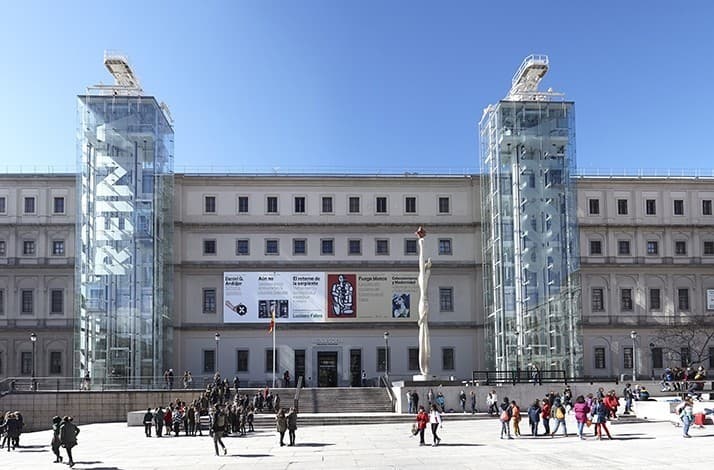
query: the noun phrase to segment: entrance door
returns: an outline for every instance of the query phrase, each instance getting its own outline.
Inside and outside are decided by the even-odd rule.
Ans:
[[[362,366],[361,349],[351,349],[350,352],[350,368],[351,386],[356,387],[361,386],[361,374]]]
[[[317,352],[318,372],[318,387],[337,387],[337,352]]]
[[[303,379],[303,386],[306,386],[305,381],[305,350],[295,350],[294,363],[294,375],[295,385],[296,387],[300,377],[304,378]]]

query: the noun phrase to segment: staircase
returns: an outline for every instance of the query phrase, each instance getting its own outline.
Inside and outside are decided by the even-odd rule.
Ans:
[[[299,413],[362,413],[393,412],[392,405],[386,390],[382,388],[365,387],[363,388],[309,388],[301,390],[299,401]],[[289,406],[284,401],[282,406]]]

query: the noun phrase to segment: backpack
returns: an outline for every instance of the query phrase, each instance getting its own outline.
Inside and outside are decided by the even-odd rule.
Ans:
[[[510,416],[507,409],[506,409],[504,410],[503,410],[500,416],[500,420],[504,422],[506,422],[510,420]]]
[[[555,418],[559,420],[565,419],[565,414],[562,406],[559,406],[556,410],[555,414]]]

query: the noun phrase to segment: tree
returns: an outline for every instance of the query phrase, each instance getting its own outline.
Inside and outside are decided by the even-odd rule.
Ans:
[[[660,347],[667,357],[677,360],[680,364],[688,366],[695,364],[703,364],[710,359],[714,344],[714,323],[711,318],[701,315],[697,315],[684,319],[676,325],[659,328],[653,338],[654,347]]]

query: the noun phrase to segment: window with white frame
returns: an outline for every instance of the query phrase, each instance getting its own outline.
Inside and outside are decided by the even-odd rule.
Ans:
[[[277,214],[279,213],[278,206],[278,197],[276,196],[267,196],[266,199],[266,212],[269,214]]]
[[[405,208],[404,211],[406,214],[415,214],[417,211],[417,198],[414,196],[406,196],[404,200],[405,204]]]
[[[375,242],[375,254],[378,255],[389,255],[389,239],[376,239]]]
[[[65,244],[64,240],[53,240],[52,243],[52,255],[55,256],[64,256],[65,254]]]
[[[279,255],[279,240],[277,239],[266,239],[265,242],[265,254],[268,255]]]
[[[249,254],[249,239],[237,239],[236,242],[236,255],[241,256],[248,256]]]
[[[216,212],[216,197],[214,196],[204,196],[204,213],[211,214],[217,213]]]
[[[453,301],[453,287],[439,287],[439,304],[441,312],[453,312],[454,308]]]
[[[65,212],[65,198],[63,197],[54,197],[53,200],[53,213],[56,214],[64,214]]]
[[[27,214],[34,214],[36,210],[35,203],[35,197],[25,197],[24,200],[24,213]]]

